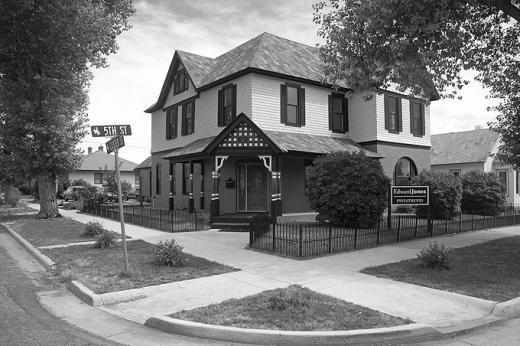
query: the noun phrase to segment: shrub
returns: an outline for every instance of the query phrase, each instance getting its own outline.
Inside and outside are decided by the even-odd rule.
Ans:
[[[475,170],[467,173],[461,177],[462,187],[462,195],[461,208],[464,213],[477,213],[481,215],[496,215],[504,210],[505,202],[505,197],[500,183],[496,174],[492,172],[484,172],[479,170]]]
[[[421,261],[423,268],[444,269],[449,269],[450,264],[449,253],[450,249],[444,246],[444,244],[435,241],[432,243],[430,243],[428,247],[424,247],[417,255],[418,259]]]
[[[157,265],[174,266],[180,266],[184,265],[182,255],[182,251],[183,247],[175,243],[174,238],[169,240],[161,241],[154,245],[154,261]]]
[[[89,237],[95,237],[101,235],[105,230],[102,225],[99,222],[95,221],[93,222],[89,222],[85,225],[83,235]]]
[[[460,211],[460,204],[462,192],[460,179],[449,173],[439,173],[424,171],[422,171],[419,175],[413,178],[411,184],[417,186],[430,186],[430,205],[432,214],[432,218],[439,219],[447,219],[459,215]],[[419,217],[427,217],[428,206],[416,206],[416,215]]]
[[[109,231],[105,230],[101,234],[97,236],[96,241],[96,247],[103,249],[116,247],[116,238],[115,234]]]
[[[20,199],[20,192],[18,189],[13,186],[8,186],[5,190],[5,197],[4,195],[5,202],[8,206],[12,207],[16,207]]]
[[[290,285],[287,289],[283,290],[279,290],[275,295],[269,297],[267,303],[269,309],[277,311],[282,311],[290,309],[296,311],[306,308],[308,305],[307,301],[302,296],[302,287],[299,285]]]
[[[307,172],[307,187],[306,191],[312,208],[318,212],[316,219],[321,222],[328,221],[337,225],[348,226],[356,223],[359,227],[369,227],[375,224],[381,217],[387,205],[387,192],[390,181],[386,176],[379,160],[368,157],[364,153],[334,152],[317,158]]]

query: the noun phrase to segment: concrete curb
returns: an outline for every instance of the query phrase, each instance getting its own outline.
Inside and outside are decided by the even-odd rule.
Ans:
[[[103,299],[102,299],[101,295],[95,293],[87,287],[80,282],[73,279],[68,285],[68,289],[81,300],[86,303],[90,305],[95,307],[104,305]]]
[[[10,235],[18,241],[23,248],[27,251],[41,264],[47,269],[51,267],[55,264],[51,259],[42,253],[35,247],[25,239],[21,236],[8,225],[4,223],[0,223],[1,225],[5,227]]]
[[[441,337],[441,333],[433,327],[422,323],[415,323],[396,327],[343,331],[290,331],[249,329],[205,324],[160,316],[147,319],[144,326],[158,329],[173,334],[231,342],[259,344],[294,345],[340,345],[358,343],[371,344],[392,341],[421,340]]]
[[[520,317],[520,297],[519,297],[500,303],[496,304],[491,314],[491,315],[503,318],[510,319]]]

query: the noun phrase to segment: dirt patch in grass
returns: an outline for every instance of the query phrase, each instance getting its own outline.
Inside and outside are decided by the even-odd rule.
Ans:
[[[363,273],[433,288],[495,301],[506,301],[520,296],[520,236],[515,236],[495,240],[481,244],[450,250],[450,270],[435,270],[422,267],[418,259],[414,259],[363,269]]]
[[[303,331],[351,330],[381,327],[388,327],[412,323],[411,321],[392,316],[315,292],[297,285],[292,285],[287,288],[265,291],[245,298],[228,300],[221,303],[186,311],[182,311],[169,315],[174,318],[209,324],[246,328]]]
[[[158,266],[153,263],[153,245],[140,240],[127,242],[130,276],[121,275],[123,270],[123,257],[122,248],[119,243],[117,248],[101,249],[85,245],[64,248],[43,250],[43,252],[57,263],[59,269],[57,273],[62,281],[73,280],[78,280],[98,294],[174,282],[230,272],[238,269],[184,253],[182,258],[185,265],[176,267]]]
[[[13,219],[5,222],[13,229],[28,241],[35,246],[43,246],[92,241],[96,239],[94,238],[83,236],[85,224],[79,222],[71,219],[63,217],[50,219],[38,219],[34,216],[27,216],[19,218]],[[121,237],[119,233],[114,232],[117,238]]]

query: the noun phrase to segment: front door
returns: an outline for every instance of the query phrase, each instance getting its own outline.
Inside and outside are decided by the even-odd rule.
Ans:
[[[267,211],[267,171],[262,164],[252,163],[238,164],[238,210],[244,212],[248,212]]]

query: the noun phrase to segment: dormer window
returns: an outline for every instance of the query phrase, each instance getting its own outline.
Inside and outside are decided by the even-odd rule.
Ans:
[[[173,86],[174,84],[173,93],[174,95],[178,94],[188,89],[189,83],[189,78],[188,74],[184,68],[179,68],[176,73],[174,79],[174,81]]]

